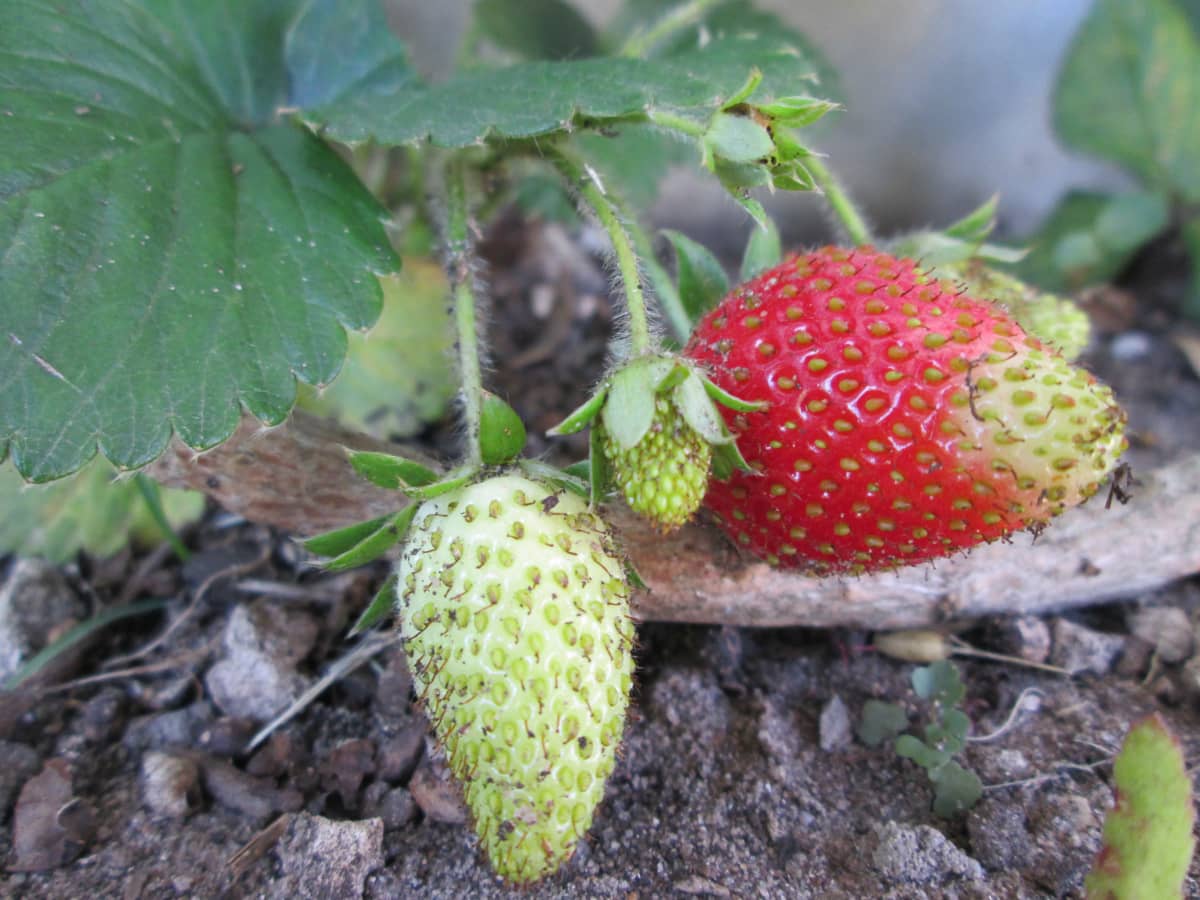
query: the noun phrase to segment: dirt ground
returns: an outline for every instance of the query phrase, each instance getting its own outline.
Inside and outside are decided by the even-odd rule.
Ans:
[[[401,653],[390,648],[339,681],[256,749],[246,749],[272,688],[305,686],[350,648],[342,636],[387,571],[382,563],[348,575],[323,575],[289,537],[214,510],[186,538],[195,555],[184,565],[162,551],[77,561],[43,580],[90,602],[109,601],[123,591],[170,599],[163,610],[110,629],[49,675],[71,689],[0,694],[0,893],[13,897],[98,898],[235,897],[522,897],[1003,898],[1079,896],[1111,797],[1111,758],[1132,721],[1157,709],[1181,738],[1190,766],[1200,757],[1200,665],[1192,655],[1191,625],[1200,617],[1200,579],[1059,619],[964,623],[963,637],[978,647],[1082,661],[1092,670],[1071,678],[1000,662],[960,661],[974,737],[962,759],[985,783],[983,799],[968,814],[947,820],[934,816],[926,773],[885,746],[870,750],[853,735],[866,699],[903,703],[915,728],[925,712],[908,684],[913,665],[873,651],[869,632],[642,626],[636,704],[621,756],[591,836],[561,873],[535,888],[511,892],[483,864],[411,701]],[[574,406],[602,365],[610,317],[599,265],[546,263],[546,238],[536,232],[490,244],[497,360],[493,381],[537,431]],[[1091,297],[1100,332],[1086,362],[1114,386],[1132,416],[1134,469],[1160,466],[1200,445],[1200,380],[1176,342],[1179,271],[1168,246],[1129,275],[1129,292],[1105,291]],[[531,288],[545,282],[566,293],[567,318],[546,320]],[[447,426],[426,436],[444,451],[454,430]],[[1193,863],[1187,896],[1200,896],[1200,867]],[[221,671],[239,653],[246,669]],[[1134,620],[1146,608],[1169,612]]]

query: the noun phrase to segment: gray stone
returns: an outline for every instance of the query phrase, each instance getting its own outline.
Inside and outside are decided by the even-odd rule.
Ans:
[[[1183,662],[1193,654],[1193,636],[1191,623],[1184,610],[1174,607],[1146,607],[1135,611],[1129,617],[1128,624],[1132,634],[1150,644],[1163,662],[1173,664]]]
[[[236,607],[231,614],[224,633],[226,655],[208,670],[204,681],[214,702],[226,715],[258,721],[269,720],[297,699],[309,685],[310,679],[298,672],[295,666],[310,650],[318,632],[318,624],[312,617],[267,601]]]
[[[850,716],[846,706],[839,696],[834,695],[824,706],[820,715],[819,724],[819,738],[821,749],[827,752],[843,749],[852,743],[852,726]]]
[[[149,751],[143,756],[141,766],[141,790],[144,803],[154,814],[179,819],[184,818],[198,801],[200,770],[193,760],[156,751]]]
[[[972,851],[977,859],[990,870],[1007,871],[1028,865],[1033,856],[1034,848],[1027,825],[1025,812],[1019,804],[986,798],[968,814],[966,823]]]
[[[1125,641],[1123,636],[1103,633],[1062,618],[1055,618],[1052,624],[1053,641],[1054,645],[1051,660],[1053,664],[1062,668],[1073,674],[1089,673],[1103,676],[1110,671],[1123,649]]]
[[[367,875],[383,866],[383,821],[377,818],[360,821],[337,821],[303,813],[292,817],[287,830],[277,847],[283,877],[272,887],[276,896],[347,898],[362,897]]]
[[[980,880],[985,876],[982,866],[949,841],[940,831],[924,825],[906,825],[891,821],[875,825],[875,833],[878,843],[871,856],[872,867],[886,881],[894,883],[939,884],[952,879]]]
[[[213,719],[212,707],[206,702],[201,701],[179,710],[150,714],[133,719],[127,727],[122,742],[130,751],[161,750],[173,747],[192,747]]]
[[[47,643],[52,632],[69,620],[81,620],[87,613],[86,607],[76,595],[57,568],[41,560],[17,558],[13,563],[0,589],[0,680],[7,678]]]

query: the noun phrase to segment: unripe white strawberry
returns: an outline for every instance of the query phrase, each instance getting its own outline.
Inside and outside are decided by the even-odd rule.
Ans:
[[[464,793],[480,842],[494,869],[512,883],[530,883],[554,872],[570,855],[589,828],[620,742],[632,683],[634,627],[628,607],[629,585],[606,524],[577,495],[510,473],[472,484],[422,503],[416,514],[396,570],[400,627],[418,695]]]

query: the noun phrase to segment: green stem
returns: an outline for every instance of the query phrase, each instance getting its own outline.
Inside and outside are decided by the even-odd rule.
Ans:
[[[617,55],[632,58],[641,58],[657,45],[673,34],[699,22],[710,8],[723,0],[691,0],[674,8],[648,28],[633,35],[619,48]]]
[[[870,244],[872,240],[869,229],[864,219],[851,199],[835,176],[815,154],[802,160],[805,168],[810,172],[842,226],[851,244],[858,246]]]
[[[449,274],[453,285],[453,306],[457,334],[464,423],[466,427],[467,463],[473,466],[481,464],[480,427],[482,403],[482,384],[476,316],[476,304],[471,266],[471,251],[464,171],[461,159],[453,157],[447,162],[445,187],[448,212],[446,235]]]
[[[619,207],[585,168],[582,162],[560,145],[548,151],[549,156],[591,209],[610,238],[623,286],[629,323],[631,357],[641,356],[655,349],[656,341],[649,325],[637,254],[628,228],[624,221]]]
[[[671,130],[677,131],[687,136],[698,139],[702,139],[706,133],[707,127],[705,123],[679,115],[656,109],[646,110],[646,119],[654,125]]]
[[[185,562],[190,559],[191,554],[169,522],[162,504],[158,484],[141,473],[134,475],[134,480],[143,499],[156,524],[180,561]]]
[[[655,258],[652,244],[649,236],[641,226],[630,216],[626,216],[626,224],[634,244],[644,263],[648,275],[655,288],[655,297],[680,345],[686,344],[690,336],[693,324],[670,277]]]

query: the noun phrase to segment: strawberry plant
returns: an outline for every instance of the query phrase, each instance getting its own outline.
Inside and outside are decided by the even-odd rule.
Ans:
[[[100,454],[123,472],[150,464],[174,437],[193,452],[222,444],[247,414],[266,427],[284,422],[295,404],[335,404],[345,422],[370,427],[391,390],[404,394],[385,430],[412,436],[455,394],[462,426],[460,459],[444,471],[388,451],[349,452],[346,466],[397,495],[394,511],[306,541],[336,571],[396,553],[394,573],[358,622],[359,631],[395,612],[418,696],[464,795],[483,850],[504,879],[529,884],[557,870],[587,831],[613,768],[633,681],[632,591],[638,584],[602,511],[613,490],[661,532],[680,527],[706,502],[735,541],[773,564],[827,573],[858,572],[928,560],[1033,526],[1094,493],[1123,447],[1123,416],[1107,389],[1031,334],[990,298],[974,267],[1006,255],[987,243],[991,206],[944,231],[902,237],[889,252],[873,249],[870,231],[831,170],[802,136],[837,105],[823,95],[826,67],[799,34],[742,0],[632,1],[604,36],[556,0],[541,0],[545,29],[512,30],[519,2],[482,2],[466,48],[486,41],[507,64],[464,67],[442,82],[420,77],[375,0],[85,4],[12,0],[0,44],[0,455],[31,483],[68,477]],[[564,470],[525,456],[526,426],[504,401],[485,390],[475,236],[499,203],[547,191],[594,221],[609,241],[623,320],[594,393],[552,433],[590,432],[588,458]],[[647,195],[681,148],[757,223],[741,269],[747,283],[729,293],[723,269],[701,246],[672,233],[677,275],[668,277],[623,190]],[[784,259],[756,190],[809,191],[823,193],[850,246]],[[426,262],[397,277],[401,253],[419,254],[435,244],[443,258],[450,314]],[[910,256],[961,270],[922,270]],[[449,382],[442,349],[457,350]],[[655,298],[672,333],[657,327]]]

